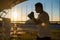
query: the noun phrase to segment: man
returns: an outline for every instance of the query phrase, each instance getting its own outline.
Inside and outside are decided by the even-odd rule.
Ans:
[[[49,19],[49,15],[43,10],[43,6],[42,3],[36,3],[35,6],[35,10],[38,14],[39,13],[37,20],[34,16],[34,12],[31,12],[28,16],[33,22],[35,24],[39,25],[39,29],[38,33],[37,40],[51,40],[50,37],[50,32]]]

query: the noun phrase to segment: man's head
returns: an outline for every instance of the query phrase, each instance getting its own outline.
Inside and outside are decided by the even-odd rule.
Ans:
[[[42,3],[36,3],[35,5],[35,9],[37,13],[41,13],[43,11],[43,7]]]

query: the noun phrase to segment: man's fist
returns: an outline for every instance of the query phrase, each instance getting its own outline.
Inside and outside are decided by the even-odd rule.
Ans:
[[[35,18],[34,17],[34,12],[30,12],[32,13],[28,14],[28,17],[31,19]]]

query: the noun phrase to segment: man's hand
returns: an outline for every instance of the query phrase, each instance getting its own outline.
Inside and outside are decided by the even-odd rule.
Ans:
[[[27,16],[31,19],[35,18],[34,17],[34,12],[32,12]]]

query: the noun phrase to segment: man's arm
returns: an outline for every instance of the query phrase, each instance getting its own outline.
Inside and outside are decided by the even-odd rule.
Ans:
[[[34,14],[34,12],[31,12],[28,16],[33,22],[35,24],[39,24],[43,21],[35,19]]]

